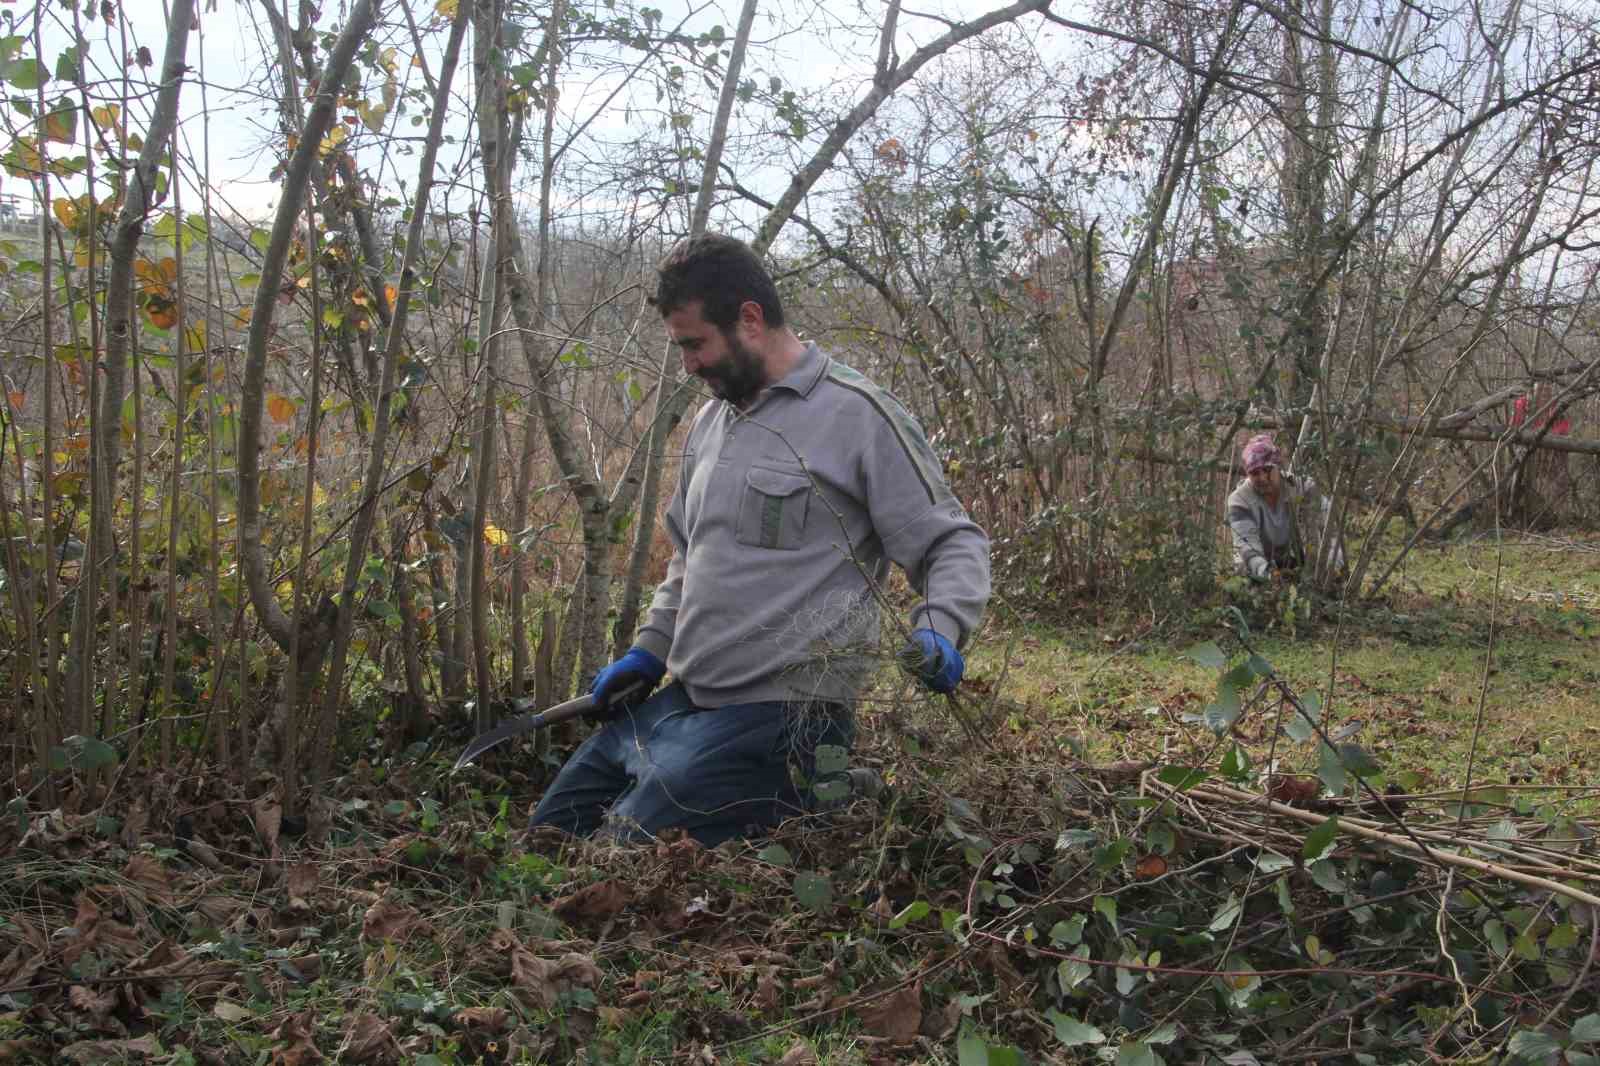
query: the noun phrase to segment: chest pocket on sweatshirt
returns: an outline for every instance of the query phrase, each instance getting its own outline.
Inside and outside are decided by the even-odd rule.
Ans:
[[[750,467],[741,499],[736,536],[739,544],[790,551],[801,546],[811,497],[811,482],[801,471]]]

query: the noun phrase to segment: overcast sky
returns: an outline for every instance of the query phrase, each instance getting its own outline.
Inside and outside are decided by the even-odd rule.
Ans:
[[[207,153],[215,208],[263,219],[276,202],[279,185],[269,176],[277,157],[264,146],[279,135],[275,99],[265,93],[264,70],[271,58],[262,36],[266,25],[257,5],[239,0],[202,0],[198,31],[190,38],[188,58],[195,75],[181,97],[181,151],[196,172]],[[807,95],[865,84],[872,58],[870,38],[850,31],[878,20],[883,5],[875,0],[775,0],[764,5],[753,34],[769,50],[745,73],[765,76],[779,68],[787,85]],[[143,80],[158,75],[166,25],[164,0],[122,0],[123,20],[110,25],[97,18],[80,23],[89,43],[89,80],[115,85],[122,62],[146,48],[155,61],[147,70],[131,62],[133,130],[143,128],[153,89]],[[563,106],[572,114],[597,112],[590,131],[613,131],[618,139],[639,115],[629,104],[655,107],[653,89],[646,99],[630,99],[627,92],[600,110],[615,82],[600,80],[563,84]],[[699,33],[721,24],[730,38],[738,15],[738,2],[717,3],[658,0],[664,26],[676,26],[686,18],[685,31]],[[48,69],[71,39],[71,12],[61,5],[46,6],[42,33]],[[395,190],[399,179],[413,179],[415,162],[405,155],[386,161],[370,151],[357,155],[362,167],[387,190]],[[1004,0],[935,0],[916,9],[954,19],[969,18]],[[902,57],[944,29],[937,21],[903,16],[899,47]],[[430,70],[436,70],[444,32],[425,28],[433,20],[433,0],[417,0],[414,8],[428,45]],[[0,32],[32,35],[33,7],[9,4],[0,8]],[[406,67],[411,51],[396,4],[383,5],[402,58],[402,74],[420,86],[420,71]],[[335,29],[343,23],[343,0],[326,0],[319,28]],[[0,175],[0,194],[32,201],[28,182]],[[460,149],[446,145],[439,163],[445,172],[460,160]],[[199,209],[198,185],[185,189],[185,210]],[[392,128],[403,134],[419,133],[408,121],[415,108]],[[49,99],[71,87],[53,79],[45,88]],[[466,108],[453,107],[459,132],[465,133]],[[708,111],[712,92],[701,88]],[[466,86],[465,74],[457,74],[457,87]]]

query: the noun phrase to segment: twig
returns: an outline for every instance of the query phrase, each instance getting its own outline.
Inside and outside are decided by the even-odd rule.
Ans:
[[[1600,908],[1600,896],[1545,878],[1529,874],[1498,864],[1454,853],[1429,849],[1412,838],[1379,831],[1351,821],[1341,820],[1338,826],[1354,835],[1395,848],[1416,852],[1443,865],[1467,869],[1537,888]],[[1188,790],[1190,794],[1202,795],[1256,805],[1306,824],[1320,825],[1327,820],[1326,816],[1287,805],[1260,795],[1218,784],[1209,783]],[[1147,782],[1166,793],[1175,794],[1174,790],[1147,773]]]
[[[1274,1050],[1269,1057],[1275,1061],[1281,1061],[1281,1056],[1295,1050],[1309,1041],[1320,1030],[1330,1025],[1358,1016],[1374,1007],[1427,982],[1422,977],[1408,977],[1348,1008],[1322,1017],[1296,1036]]]

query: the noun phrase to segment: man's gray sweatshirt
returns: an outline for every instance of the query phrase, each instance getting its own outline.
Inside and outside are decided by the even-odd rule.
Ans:
[[[664,661],[695,703],[705,707],[768,700],[851,701],[875,664],[879,634],[878,604],[871,589],[883,589],[891,562],[901,565],[920,600],[911,613],[911,628],[932,627],[959,647],[976,627],[990,593],[989,541],[951,492],[923,431],[897,400],[811,343],[794,369],[742,412],[720,399],[703,406],[693,423],[665,527],[675,551],[636,643]]]

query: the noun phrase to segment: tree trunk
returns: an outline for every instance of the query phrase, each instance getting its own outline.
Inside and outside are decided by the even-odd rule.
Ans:
[[[368,453],[361,498],[349,532],[349,551],[333,630],[332,652],[321,715],[321,736],[330,741],[336,735],[338,708],[342,696],[344,672],[353,626],[357,590],[378,512],[378,501],[385,477],[398,360],[405,338],[410,299],[416,288],[415,266],[421,253],[436,159],[448,110],[449,94],[472,9],[471,0],[462,0],[457,9],[446,45],[439,80],[434,93],[430,121],[419,164],[417,183],[401,261],[395,306],[389,317],[373,408],[373,428],[367,443]],[[312,780],[323,781],[331,767],[332,742],[316,746]],[[384,300],[382,276],[368,281],[376,287],[375,300]]]
[[[133,326],[134,262],[146,219],[155,206],[161,161],[176,127],[179,99],[186,69],[187,42],[194,14],[194,0],[174,0],[168,19],[161,83],[139,155],[125,178],[124,191],[108,250],[109,268],[106,299],[107,325],[101,381],[93,417],[93,482],[89,544],[85,545],[88,575],[79,587],[74,607],[74,639],[68,649],[67,677],[82,716],[87,714],[94,655],[96,619],[103,577],[109,595],[116,596],[113,519],[122,433],[122,412]]]
[[[280,605],[269,575],[262,541],[261,468],[268,346],[287,254],[306,194],[312,164],[332,121],[340,90],[357,52],[376,18],[378,0],[356,0],[318,81],[316,95],[285,171],[281,195],[263,259],[247,335],[239,417],[238,496],[241,566],[254,610],[264,630],[291,659],[285,671],[285,701],[280,704],[279,715],[293,715],[295,708],[286,705],[289,693],[312,691],[331,633],[331,618],[324,622],[331,600],[312,618],[303,619],[306,630],[297,634],[295,623]],[[263,728],[263,743],[257,744],[257,757],[265,757],[277,746],[269,735],[278,727],[270,718]],[[284,801],[291,804],[295,798],[285,794]],[[285,758],[293,758],[293,753],[278,753]],[[296,645],[303,654],[293,655]]]

